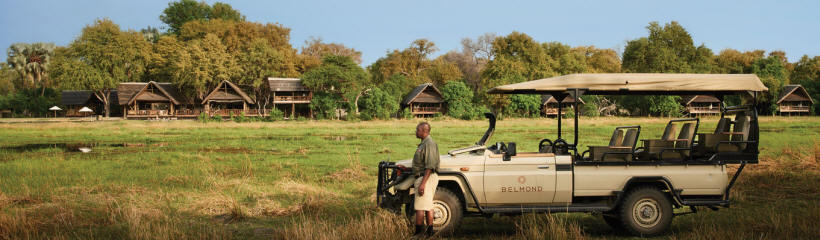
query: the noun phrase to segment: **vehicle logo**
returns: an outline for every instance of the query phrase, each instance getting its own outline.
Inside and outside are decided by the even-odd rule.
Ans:
[[[526,178],[524,176],[520,176],[518,177],[518,181],[520,184],[524,184],[526,182]]]

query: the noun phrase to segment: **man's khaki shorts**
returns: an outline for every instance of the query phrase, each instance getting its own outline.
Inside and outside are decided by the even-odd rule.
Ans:
[[[420,210],[427,211],[432,210],[433,202],[433,198],[435,194],[435,191],[439,181],[437,173],[431,173],[428,178],[425,187],[424,195],[422,197],[418,192],[419,187],[423,179],[423,175],[415,179],[414,186],[416,193],[414,199],[414,210]]]

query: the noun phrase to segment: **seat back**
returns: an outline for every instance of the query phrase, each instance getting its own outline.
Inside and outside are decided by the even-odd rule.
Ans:
[[[730,129],[730,119],[728,118],[721,118],[718,123],[716,128],[714,134],[720,134],[724,132],[728,132]]]
[[[616,129],[613,133],[613,134],[609,143],[610,148],[611,147],[620,146],[623,140],[623,134],[624,136],[623,130],[619,129]]]
[[[634,149],[638,136],[638,130],[633,128],[634,129],[628,129],[623,140],[621,144],[622,147],[629,147],[633,149]]]
[[[666,127],[662,136],[661,139],[666,141],[673,140],[674,135],[675,137],[676,130],[676,126],[674,123],[670,122]]]
[[[680,134],[678,135],[678,139],[688,140],[686,141],[679,141],[677,142],[675,147],[678,148],[685,148],[691,146],[694,136],[694,130],[695,126],[694,123],[686,123],[682,126]]]
[[[749,137],[750,125],[750,116],[741,116],[738,114],[740,118],[735,121],[733,132],[737,134],[732,135],[731,141],[747,141]],[[739,144],[739,151],[743,151],[746,147],[747,144],[743,143]]]

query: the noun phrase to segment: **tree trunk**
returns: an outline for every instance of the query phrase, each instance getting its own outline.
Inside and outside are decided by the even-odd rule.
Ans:
[[[358,102],[361,96],[362,96],[372,89],[368,88],[366,90],[365,88],[362,92],[358,93],[354,101],[354,106],[355,114],[358,115],[359,113]]]
[[[101,90],[101,91],[94,92],[96,96],[103,101],[104,105],[104,109],[105,115],[106,118],[110,117],[110,100],[109,102],[110,96],[110,90]]]

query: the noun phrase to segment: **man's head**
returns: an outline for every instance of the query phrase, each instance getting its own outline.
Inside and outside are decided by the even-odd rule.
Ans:
[[[431,129],[430,124],[426,122],[422,122],[418,124],[416,128],[416,137],[420,139],[423,139],[429,136]]]

